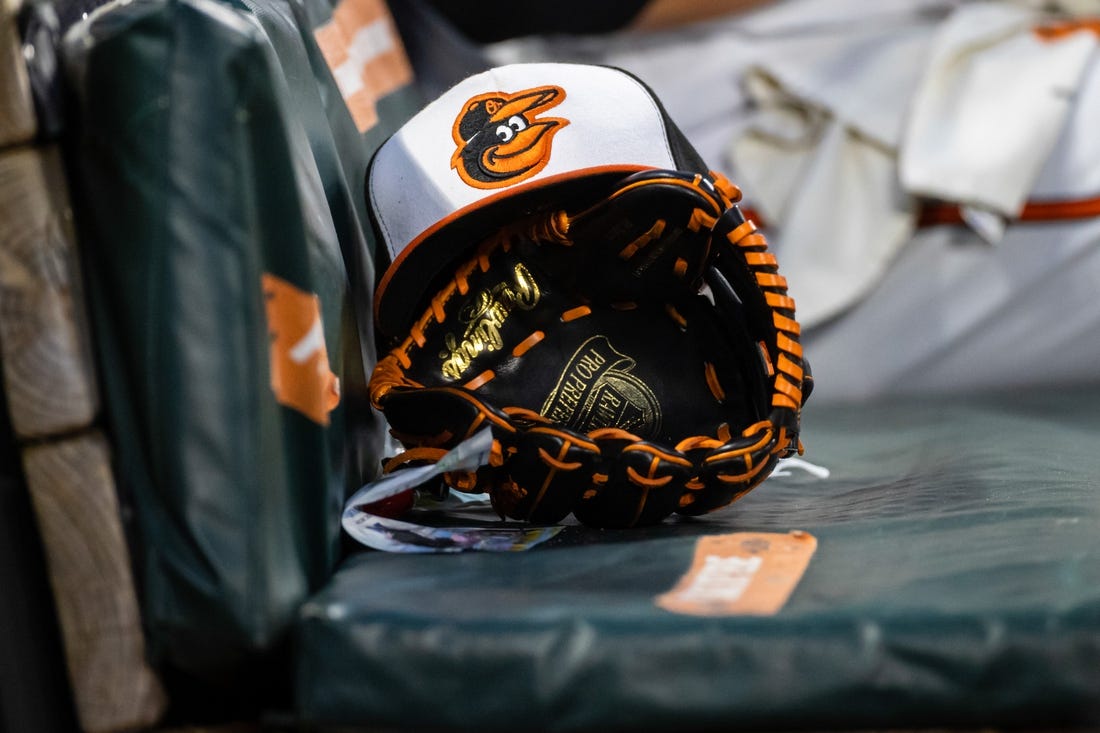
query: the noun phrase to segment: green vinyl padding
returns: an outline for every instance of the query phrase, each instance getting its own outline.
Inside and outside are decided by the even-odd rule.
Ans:
[[[332,71],[328,67],[316,40],[317,29],[333,23],[334,4],[327,0],[224,0],[227,4],[252,14],[261,27],[275,54],[305,142],[312,153],[343,249],[350,282],[359,302],[370,304],[376,274],[372,258],[377,243],[369,223],[365,174],[371,155],[398,127],[422,106],[423,99],[412,83],[387,91],[374,102],[377,119],[360,132],[348,109]],[[360,318],[364,339],[373,346],[373,322],[371,318]],[[350,4],[371,7],[371,0],[342,0]],[[394,30],[389,42],[395,45],[401,43]],[[384,14],[376,25],[387,23]]]
[[[367,208],[366,171],[371,155],[405,120],[418,110],[423,101],[412,83],[389,91],[375,101],[377,120],[360,132],[315,40],[316,28],[333,22],[333,4],[326,0],[223,0],[227,4],[254,17],[278,63],[273,82],[292,101],[288,130],[294,152],[311,156],[302,162],[322,188],[315,197],[324,197],[344,261],[351,301],[355,303],[358,338],[350,341],[361,349],[361,356],[349,351],[342,387],[348,432],[348,459],[356,476],[373,475],[378,469],[380,448],[385,427],[382,415],[370,407],[366,379],[377,360],[372,312],[373,288],[377,276],[374,260],[376,243]],[[344,0],[366,5],[370,0]]]
[[[829,470],[828,478],[787,466],[738,503],[698,521],[679,520],[646,530],[598,531],[572,525],[546,545],[524,553],[416,556],[363,553],[345,563],[328,587],[303,607],[297,630],[297,703],[301,719],[320,730],[347,725],[399,730],[530,731],[677,731],[1094,724],[1100,720],[1100,388],[979,398],[806,408],[803,459]],[[673,587],[690,566],[698,537],[745,531],[787,532],[801,528],[818,538],[818,550],[785,607],[773,616],[692,616],[661,610],[653,599]]]
[[[327,581],[339,554],[339,512],[345,493],[366,478],[348,465],[376,471],[382,432],[377,424],[352,444],[347,435],[362,414],[347,410],[348,396],[322,419],[277,399],[272,380],[272,343],[263,278],[271,275],[301,293],[301,303],[315,296],[322,332],[310,331],[309,354],[317,353],[319,335],[331,369],[342,385],[364,385],[370,352],[360,341],[359,313],[351,299],[340,238],[318,168],[268,38],[247,14],[211,0],[137,0],[98,12],[66,37],[63,59],[73,99],[70,149],[75,173],[76,211],[95,347],[103,384],[106,426],[113,442],[123,503],[133,511],[133,552],[150,652],[159,665],[240,689],[272,668],[266,656],[283,641],[300,604]],[[368,456],[349,462],[351,448]]]

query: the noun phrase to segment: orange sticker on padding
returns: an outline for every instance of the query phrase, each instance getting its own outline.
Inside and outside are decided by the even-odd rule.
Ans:
[[[413,82],[413,71],[398,32],[384,0],[341,0],[334,6],[332,20],[314,30],[315,40],[338,86],[351,115],[361,133],[373,127],[378,121],[377,102],[389,94]]]
[[[801,530],[788,533],[737,533],[702,537],[698,540],[692,566],[672,590],[655,598],[657,605],[671,612],[707,616],[744,615],[773,615],[783,607],[804,573],[817,547],[817,540],[811,535]]]
[[[329,425],[329,414],[340,402],[339,380],[330,368],[321,317],[320,300],[317,295],[302,290],[274,275],[263,273],[262,283],[270,340],[271,387],[278,403],[299,412],[318,424],[325,426]]]

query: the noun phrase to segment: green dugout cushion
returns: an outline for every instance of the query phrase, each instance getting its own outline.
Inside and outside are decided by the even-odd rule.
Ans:
[[[260,27],[243,13],[210,0],[137,0],[100,10],[66,36],[64,63],[73,98],[71,140],[76,211],[96,354],[104,392],[105,420],[115,451],[120,492],[133,513],[134,561],[151,654],[158,664],[207,680],[230,682],[240,692],[267,673],[279,674],[267,657],[283,640],[301,602],[325,583],[339,556],[339,509],[346,492],[364,478],[347,469],[349,417],[346,398],[326,413],[337,387],[304,377],[308,364],[320,380],[328,373],[316,359],[327,353],[327,367],[345,384],[363,383],[366,367],[340,243],[312,151],[301,132],[276,59]],[[274,364],[283,370],[277,396]]]
[[[372,259],[375,248],[375,237],[369,225],[365,173],[371,155],[399,126],[422,106],[423,99],[411,83],[385,92],[374,104],[377,117],[372,125],[359,132],[333,75],[317,43],[317,29],[333,23],[333,4],[326,0],[223,0],[228,4],[252,14],[264,32],[278,60],[289,98],[293,100],[295,122],[301,126],[291,132],[301,136],[313,155],[342,247],[353,291],[364,310],[370,309],[375,273]],[[366,340],[373,347],[372,318],[361,318]],[[341,0],[340,4],[372,7],[372,0]],[[397,44],[401,39],[393,37],[388,42]],[[377,46],[386,43],[375,39]]]
[[[303,607],[297,630],[297,702],[301,719],[320,728],[361,725],[400,730],[540,731],[695,730],[1078,724],[1100,721],[1100,388],[1053,393],[861,406],[809,406],[805,415],[806,460],[830,470],[827,478],[789,466],[737,504],[697,521],[675,521],[647,530],[597,531],[571,525],[552,541],[527,553],[407,556],[364,553],[348,560],[326,588]],[[785,532],[801,528],[818,539],[817,551],[786,605],[774,616],[692,616],[661,610],[653,599],[673,588],[688,569],[699,537],[745,531]]]
[[[370,476],[377,472],[385,427],[381,414],[370,408],[366,380],[377,359],[372,315],[373,287],[376,275],[373,257],[376,245],[367,210],[365,186],[368,161],[376,148],[420,106],[422,98],[411,84],[390,91],[375,102],[378,114],[374,124],[360,133],[346,105],[339,88],[317,44],[314,28],[333,23],[333,5],[327,0],[224,0],[228,5],[253,15],[275,55],[280,73],[274,75],[273,81],[292,102],[287,131],[297,152],[309,152],[312,159],[302,162],[323,189],[315,194],[316,199],[324,198],[343,257],[351,300],[355,304],[358,338],[350,340],[360,350],[347,349],[342,393],[347,410],[346,415],[348,457],[356,476]],[[370,0],[342,0],[347,3],[369,5]]]

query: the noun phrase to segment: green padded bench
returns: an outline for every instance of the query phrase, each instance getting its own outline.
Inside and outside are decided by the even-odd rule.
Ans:
[[[360,725],[398,730],[649,731],[896,727],[1059,726],[1100,721],[1100,388],[1046,393],[856,406],[808,406],[805,415],[806,468],[788,464],[742,501],[699,521],[677,521],[646,530],[599,531],[571,525],[552,541],[526,553],[405,556],[364,553],[348,560],[324,589],[302,608],[297,629],[297,702],[301,719],[320,728]],[[655,601],[678,585],[701,537],[744,532],[787,533],[798,529],[818,539],[817,551],[785,606],[773,615],[703,616],[667,611]]]

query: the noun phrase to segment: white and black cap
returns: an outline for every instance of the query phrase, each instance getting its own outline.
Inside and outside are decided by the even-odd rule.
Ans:
[[[378,150],[368,173],[369,202],[383,257],[390,262],[376,288],[375,315],[381,338],[388,341],[404,333],[426,305],[433,283],[451,272],[487,234],[518,217],[548,206],[561,207],[574,197],[580,200],[630,173],[655,168],[707,173],[707,167],[669,118],[652,91],[634,76],[613,67],[538,62],[497,67],[463,80],[415,115]]]

